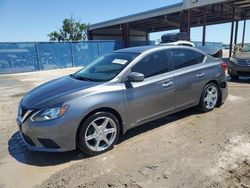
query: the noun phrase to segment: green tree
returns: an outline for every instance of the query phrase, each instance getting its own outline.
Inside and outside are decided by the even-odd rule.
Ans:
[[[87,34],[88,24],[82,23],[81,24],[78,20],[77,22],[72,16],[70,19],[66,18],[63,22],[62,28],[59,29],[59,31],[55,31],[48,34],[48,36],[50,39],[50,41],[76,41],[83,40],[83,41],[87,39]]]

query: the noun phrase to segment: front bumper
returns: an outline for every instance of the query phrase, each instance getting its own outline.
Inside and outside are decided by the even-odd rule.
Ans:
[[[27,145],[28,149],[36,151],[55,152],[61,152],[68,151],[76,149],[76,134],[78,125],[77,122],[69,117],[70,113],[68,115],[52,120],[40,122],[33,122],[28,118],[22,122],[22,120],[19,116],[17,119],[17,122],[21,136],[26,145]]]
[[[238,76],[250,76],[250,66],[246,65],[245,66],[241,65],[237,65],[237,64],[230,62],[232,63],[229,63],[228,67],[228,71],[229,75]]]

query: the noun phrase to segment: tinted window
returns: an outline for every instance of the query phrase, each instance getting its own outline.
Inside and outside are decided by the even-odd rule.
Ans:
[[[174,49],[170,51],[170,54],[172,58],[176,69],[184,68],[185,67],[194,65],[202,62],[204,58],[204,55],[198,52],[190,50],[184,49]]]
[[[167,58],[167,53],[164,49],[164,51],[161,51],[153,53],[143,58],[142,60],[132,67],[131,71],[134,72],[138,72],[144,74],[145,78],[146,78],[160,74],[165,73],[169,71],[169,66]]]
[[[196,51],[194,51],[195,55],[195,56],[197,59],[198,63],[202,63],[205,57],[205,55]]]

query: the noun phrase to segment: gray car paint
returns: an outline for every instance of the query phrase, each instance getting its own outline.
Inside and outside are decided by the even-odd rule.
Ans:
[[[20,103],[33,113],[38,109],[42,109],[66,104],[70,106],[66,113],[62,117],[52,120],[40,122],[33,122],[27,117],[24,121],[18,113],[17,121],[23,133],[29,136],[36,146],[32,146],[26,143],[31,150],[48,151],[63,151],[74,150],[76,147],[76,137],[78,128],[84,118],[88,114],[98,109],[112,109],[118,113],[122,121],[122,133],[125,133],[128,129],[158,118],[199,104],[201,94],[204,87],[209,81],[213,80],[220,82],[226,80],[224,71],[217,60],[209,61],[206,58],[203,63],[178,70],[173,70],[167,73],[147,78],[142,82],[127,83],[126,78],[132,66],[149,54],[161,50],[166,50],[175,48],[197,50],[193,48],[177,46],[161,46],[159,47],[147,47],[143,50],[140,48],[131,48],[117,51],[120,52],[141,52],[142,54],[137,57],[123,70],[113,79],[107,82],[93,82],[76,80],[67,76],[51,81],[36,88],[27,94]],[[37,138],[53,139],[60,147],[59,149],[51,149],[43,147]],[[227,88],[221,88],[222,96],[222,103],[227,98]],[[201,77],[197,76],[200,72],[205,74]],[[205,54],[198,50],[201,53]]]

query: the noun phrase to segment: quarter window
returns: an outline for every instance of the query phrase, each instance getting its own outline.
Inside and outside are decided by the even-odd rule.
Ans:
[[[186,49],[172,49],[170,52],[170,56],[172,57],[175,69],[178,69],[194,65],[203,62],[205,56],[202,54],[198,52]]]
[[[146,78],[161,74],[165,73],[169,71],[169,65],[167,57],[167,52],[166,50],[162,50],[162,51],[155,52],[145,57],[135,65],[131,68],[132,73],[133,72],[138,72],[144,74],[145,79]]]

